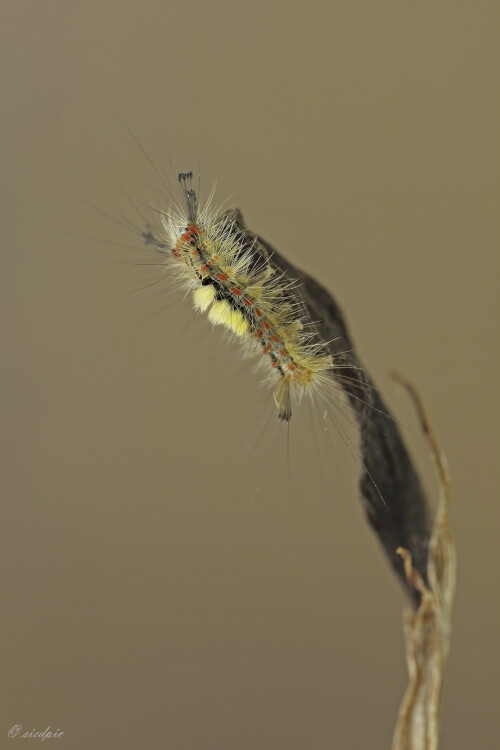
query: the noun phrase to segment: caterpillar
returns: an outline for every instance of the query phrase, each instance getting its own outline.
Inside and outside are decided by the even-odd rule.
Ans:
[[[298,282],[274,264],[272,256],[258,240],[239,226],[237,212],[224,213],[212,206],[213,193],[204,205],[200,207],[198,195],[192,184],[192,171],[178,174],[183,203],[162,214],[163,237],[158,238],[149,230],[142,233],[145,241],[164,254],[181,284],[191,293],[195,309],[206,314],[212,324],[225,327],[253,354],[257,355],[272,384],[279,419],[290,423],[294,406],[301,401],[304,395],[321,391],[330,379],[334,364],[331,356],[316,335],[314,322],[301,299]]]

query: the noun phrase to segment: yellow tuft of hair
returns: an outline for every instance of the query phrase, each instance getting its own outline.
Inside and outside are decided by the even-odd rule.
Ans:
[[[243,315],[241,311],[233,309],[227,299],[213,302],[208,312],[208,316],[211,322],[216,325],[222,325],[230,329],[238,336],[243,336],[249,328],[249,321]]]
[[[211,322],[215,325],[221,325],[228,326],[228,321],[232,312],[230,304],[227,300],[220,300],[213,303],[208,312],[208,316]]]
[[[214,300],[216,293],[216,287],[212,284],[208,284],[208,285],[200,287],[194,290],[193,295],[195,309],[205,312],[210,306]]]
[[[243,336],[247,332],[249,328],[249,322],[244,316],[240,310],[233,310],[229,326],[234,333],[239,336]]]

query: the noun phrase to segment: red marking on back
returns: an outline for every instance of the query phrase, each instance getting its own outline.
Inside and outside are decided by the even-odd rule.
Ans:
[[[285,349],[284,350],[283,348],[279,350],[279,354],[283,357],[285,357],[287,353]]]
[[[198,248],[196,248],[192,251],[192,255],[195,256],[199,256],[200,253]]]
[[[244,298],[244,302],[249,306],[253,306],[254,305],[254,301],[250,298]]]
[[[221,272],[217,274],[216,273],[216,278],[221,281],[223,281],[223,282],[227,280],[227,275]]]
[[[263,325],[266,330],[269,330],[271,327],[270,323],[267,321],[263,321],[262,325]]]
[[[287,366],[289,370],[294,371],[296,368],[294,364],[289,362]]]
[[[271,334],[271,339],[276,343],[280,342],[279,341],[279,337],[274,334],[272,336]]]
[[[277,367],[277,363],[276,361],[272,361],[271,365],[273,365],[271,366],[275,368]]]
[[[197,224],[194,223],[189,226],[188,225],[187,231],[194,235],[200,234],[200,230]]]
[[[255,332],[255,334],[258,338],[262,338],[263,334],[263,333],[262,329],[258,328],[257,328]]]
[[[235,287],[232,287],[230,291],[236,296],[240,296],[241,294],[241,290]]]
[[[257,316],[260,317],[262,316],[262,312],[258,309],[255,310]]]
[[[202,265],[200,269],[203,272],[208,272],[208,263],[207,265],[206,263]]]
[[[181,241],[185,242],[189,242],[191,239],[191,234],[188,230],[188,232],[183,233],[180,238]]]

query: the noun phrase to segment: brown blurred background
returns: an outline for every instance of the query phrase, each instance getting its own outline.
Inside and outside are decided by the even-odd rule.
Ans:
[[[404,596],[363,517],[356,490],[358,469],[340,440],[321,446],[321,476],[308,419],[298,415],[291,427],[291,483],[287,474],[285,435],[274,435],[274,408],[248,363],[162,281],[153,285],[159,269],[135,264],[157,260],[120,221],[144,224],[133,204],[162,205],[159,180],[125,127],[130,128],[174,188],[173,169],[200,168],[204,196],[217,180],[217,199],[241,206],[249,225],[333,290],[347,314],[359,352],[400,420],[431,497],[435,497],[434,474],[409,400],[387,377],[394,368],[418,385],[450,463],[454,483],[453,522],[460,560],[453,643],[446,684],[442,748],[468,749],[498,747],[498,522],[498,370],[499,114],[500,13],[497,2],[211,2],[166,0],[77,2],[4,2],[1,14],[2,98],[2,343],[1,704],[0,747],[15,747],[9,728],[62,729],[65,735],[50,744],[68,748],[277,749],[388,748],[406,678],[401,620]],[[253,457],[244,447],[257,444],[262,420],[272,418]]]

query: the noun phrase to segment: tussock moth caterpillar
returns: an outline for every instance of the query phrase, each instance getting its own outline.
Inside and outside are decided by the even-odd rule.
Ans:
[[[322,428],[328,433],[326,423],[330,421],[352,455],[358,459],[362,468],[359,483],[364,508],[397,573],[406,582],[404,570],[396,548],[409,549],[418,570],[425,571],[428,547],[426,532],[428,517],[424,493],[393,419],[367,371],[362,367],[352,343],[342,312],[334,298],[323,285],[292,265],[259,236],[248,229],[238,211],[217,209],[213,204],[213,192],[205,204],[199,204],[199,192],[192,186],[192,173],[188,172],[178,176],[182,200],[166,210],[155,210],[161,221],[160,231],[151,229],[141,211],[135,206],[144,222],[140,230],[127,219],[125,226],[133,228],[162,258],[153,264],[171,272],[192,297],[195,309],[207,316],[214,325],[224,328],[242,343],[248,352],[257,356],[272,384],[278,411],[275,434],[280,423],[288,426],[298,402],[306,395],[323,421]],[[359,450],[337,418],[338,408],[354,418],[359,428]],[[134,137],[165,190],[169,188],[146,152]],[[422,532],[415,538],[415,521]],[[266,466],[272,454],[267,450]]]
[[[274,386],[274,395],[280,421],[290,422],[294,405],[300,402],[304,394],[318,392],[327,387],[334,365],[332,357],[316,336],[314,324],[300,296],[298,283],[273,263],[273,259],[262,243],[239,226],[237,214],[221,212],[214,208],[210,198],[203,208],[199,206],[198,195],[192,185],[192,172],[178,174],[184,203],[162,216],[164,235],[160,241],[149,232],[144,233],[144,238],[166,256],[181,284],[191,291],[195,308],[208,316],[212,324],[224,326],[251,351],[259,356],[263,366]]]
[[[349,451],[360,460],[363,470],[360,482],[364,494],[370,496],[370,504],[385,506],[383,485],[380,489],[374,477],[383,478],[382,463],[377,468],[373,464],[374,455],[367,449],[368,434],[381,430],[379,421],[370,416],[376,413],[393,420],[353,350],[341,312],[325,288],[306,274],[296,269],[260,237],[247,229],[238,210],[218,210],[213,204],[213,191],[206,202],[200,206],[198,192],[193,188],[191,171],[177,175],[183,201],[174,203],[167,211],[159,210],[161,229],[158,234],[149,227],[141,233],[144,241],[162,255],[164,263],[191,296],[195,309],[206,315],[213,325],[223,327],[242,343],[247,352],[255,356],[272,384],[279,420],[288,424],[297,405],[306,395],[320,413],[326,431],[325,420],[329,419]],[[346,398],[361,431],[359,452],[334,413],[347,410]],[[388,440],[398,432],[388,427]]]

